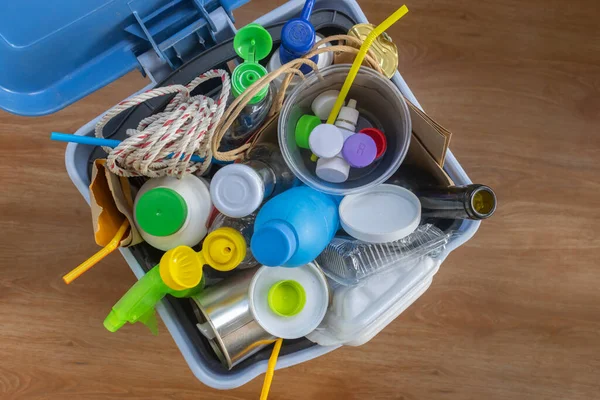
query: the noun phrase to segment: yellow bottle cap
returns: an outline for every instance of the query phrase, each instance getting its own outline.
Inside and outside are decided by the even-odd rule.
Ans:
[[[230,271],[237,267],[242,262],[246,256],[247,244],[242,234],[233,228],[224,227],[216,230],[208,235],[204,241],[201,253],[207,264],[219,271]]]
[[[204,260],[192,248],[185,246],[180,246],[166,252],[161,259],[159,268],[160,276],[164,283],[171,289],[179,291],[193,288],[199,284],[202,278],[202,271]]]

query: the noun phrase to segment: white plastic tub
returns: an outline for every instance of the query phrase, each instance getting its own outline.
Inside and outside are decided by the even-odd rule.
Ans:
[[[216,372],[195,348],[193,343],[187,335],[173,309],[166,300],[157,306],[158,312],[194,374],[203,383],[216,389],[230,389],[241,386],[265,372],[267,365],[267,359],[245,367],[222,373]],[[65,157],[67,171],[73,182],[86,201],[90,202],[88,186],[87,162],[93,148],[72,143],[67,146]],[[320,356],[336,349],[338,346],[315,346],[279,357],[277,368],[285,368]],[[293,0],[258,19],[256,22],[263,25],[269,25],[299,15],[305,0]],[[366,17],[355,0],[317,0],[315,9],[324,8],[333,8],[350,16],[359,22],[367,22]],[[395,309],[398,314],[412,304],[429,286],[438,269],[437,265],[423,275],[412,291],[401,299]],[[443,261],[448,254],[471,238],[479,227],[479,222],[466,220],[459,227],[460,235],[455,235],[438,261]],[[472,183],[451,152],[449,151],[446,158],[445,170],[458,186]],[[144,271],[129,249],[120,250],[135,275],[139,278],[144,275]],[[419,103],[399,73],[396,73],[392,80],[409,100],[419,107]],[[76,134],[92,136],[95,125],[100,116],[77,130]],[[213,15],[219,30],[232,29],[224,15]],[[144,90],[152,88],[159,79],[152,77],[151,70],[146,70],[152,81]],[[97,329],[103,329],[100,321]]]

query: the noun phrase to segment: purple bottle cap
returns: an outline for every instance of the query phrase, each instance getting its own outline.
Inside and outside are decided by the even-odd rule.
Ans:
[[[345,142],[342,151],[342,155],[351,167],[358,168],[363,168],[372,164],[376,157],[377,153],[377,147],[375,142],[369,135],[358,133],[349,137]]]

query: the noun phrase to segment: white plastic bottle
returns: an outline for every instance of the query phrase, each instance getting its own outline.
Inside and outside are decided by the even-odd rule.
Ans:
[[[207,235],[207,222],[212,209],[212,203],[208,186],[204,180],[193,175],[188,175],[180,179],[173,177],[162,177],[149,180],[143,185],[135,199],[134,210],[134,218],[141,235],[148,244],[160,250],[167,251],[178,246],[195,246]]]

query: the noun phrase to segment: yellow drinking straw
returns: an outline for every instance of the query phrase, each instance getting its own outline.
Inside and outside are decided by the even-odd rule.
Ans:
[[[260,400],[267,400],[271,385],[274,374],[275,367],[276,365],[280,350],[282,345],[283,339],[279,338],[275,343],[273,350],[268,362],[268,366],[265,377],[262,390],[260,397]]]
[[[118,248],[121,241],[127,230],[130,226],[129,221],[125,219],[111,241],[106,246],[63,277],[63,281],[67,284],[71,283],[96,264]]]
[[[378,36],[379,36],[388,29],[408,12],[406,5],[403,5],[378,26],[370,33],[368,34],[361,47],[346,79],[340,93],[327,121],[327,124],[334,124],[342,107],[359,70],[369,49]]]

